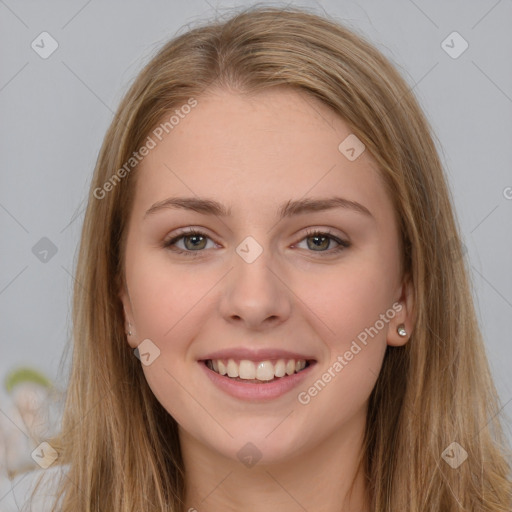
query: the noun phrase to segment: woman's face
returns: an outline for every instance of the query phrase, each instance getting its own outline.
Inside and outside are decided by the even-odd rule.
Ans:
[[[290,90],[276,89],[248,97],[220,90],[198,97],[194,108],[184,108],[167,136],[161,129],[150,134],[155,144],[139,165],[135,197],[129,221],[125,258],[126,288],[120,293],[132,334],[127,338],[132,348],[139,347],[146,380],[160,403],[177,420],[182,435],[216,454],[239,460],[248,455],[271,463],[306,453],[356,425],[363,430],[367,401],[378,376],[387,344],[398,345],[407,342],[395,330],[402,322],[410,332],[411,288],[401,282],[399,237],[393,209],[370,153],[359,146],[346,123],[318,100]],[[328,208],[319,202],[334,199]],[[182,233],[193,228],[199,235]]]

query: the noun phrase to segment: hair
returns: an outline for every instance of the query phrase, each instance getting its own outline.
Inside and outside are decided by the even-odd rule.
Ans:
[[[476,511],[511,512],[512,489],[509,445],[499,418],[499,399],[491,376],[473,302],[471,285],[449,190],[431,128],[410,87],[389,60],[357,31],[298,7],[251,6],[229,16],[197,26],[165,43],[144,67],[122,99],[104,139],[95,168],[79,247],[73,305],[73,354],[61,430],[49,443],[59,452],[58,463],[70,466],[57,491],[60,512],[119,511],[180,511],[184,508],[185,475],[176,421],[158,402],[146,381],[140,363],[126,341],[123,310],[119,294],[124,278],[124,255],[127,225],[136,186],[137,166],[99,199],[95,195],[133,155],[165,115],[216,87],[250,95],[278,85],[317,98],[341,117],[376,161],[397,215],[403,254],[403,277],[412,280],[416,322],[408,343],[399,347],[387,346],[382,368],[369,400],[362,459],[372,511]],[[468,459],[454,470],[442,460],[441,453],[454,441],[467,451]]]

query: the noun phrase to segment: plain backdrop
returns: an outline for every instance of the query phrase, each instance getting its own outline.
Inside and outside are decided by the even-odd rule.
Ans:
[[[200,21],[251,2],[215,2],[211,0],[168,1],[84,0],[23,1],[1,0],[0,5],[0,151],[1,159],[0,204],[1,256],[0,285],[1,333],[0,379],[18,365],[33,366],[56,380],[63,350],[70,338],[71,297],[75,260],[88,188],[102,139],[121,98],[140,69],[165,41]],[[506,416],[512,413],[512,114],[512,0],[458,1],[435,0],[353,1],[320,0],[307,2],[291,2],[336,19],[369,38],[398,68],[416,94],[434,130],[451,188],[469,262],[477,312],[484,333],[487,353]],[[54,44],[59,46],[51,55],[46,56]],[[62,378],[57,384],[65,390],[66,383]],[[265,5],[284,5],[275,1]]]

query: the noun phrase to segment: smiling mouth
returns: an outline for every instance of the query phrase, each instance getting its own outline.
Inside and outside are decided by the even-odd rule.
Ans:
[[[274,361],[267,360],[256,362],[249,360],[239,360],[229,359],[225,360],[219,359],[214,360],[210,359],[202,361],[210,370],[220,375],[230,378],[231,380],[249,383],[269,383],[299,373],[317,362],[314,360],[296,359],[278,359]]]

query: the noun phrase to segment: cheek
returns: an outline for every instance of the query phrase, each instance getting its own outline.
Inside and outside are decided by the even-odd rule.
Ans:
[[[327,279],[317,279],[302,290],[304,301],[315,314],[309,316],[316,332],[322,333],[321,337],[328,349],[329,356],[315,376],[302,386],[297,397],[300,408],[304,410],[309,418],[329,418],[323,427],[327,431],[334,430],[342,424],[362,411],[374,387],[380,371],[387,346],[386,338],[390,320],[396,315],[392,307],[391,280],[390,274],[385,274],[381,265],[361,262],[360,265],[353,265],[340,268]],[[314,430],[314,419],[309,427]]]
[[[355,259],[331,269],[329,273],[301,277],[296,286],[297,294],[315,315],[312,317],[322,338],[331,347],[331,352],[347,350],[351,342],[360,335],[377,324],[378,333],[371,338],[378,343],[385,343],[389,320],[394,317],[393,302],[394,284],[397,278],[396,269],[386,267],[386,262],[371,258]]]
[[[195,385],[191,380],[191,362],[187,360],[188,348],[204,322],[200,317],[204,312],[208,292],[218,279],[210,274],[200,278],[197,272],[190,272],[176,264],[175,268],[148,252],[132,253],[131,260],[127,262],[127,282],[131,300],[136,332],[135,346],[147,339],[156,345],[160,354],[148,365],[141,365],[148,385],[157,399],[179,424],[187,425],[192,417],[201,417],[204,412],[190,394]]]
[[[195,324],[193,317],[199,313],[201,300],[205,298],[215,281],[211,273],[200,277],[198,272],[187,271],[185,267],[177,265],[173,268],[164,258],[158,258],[143,254],[135,254],[127,270],[127,281],[133,308],[133,314],[138,336],[158,340],[163,344],[168,339],[179,339],[183,337],[183,331],[188,326]],[[178,330],[182,336],[176,337]]]

